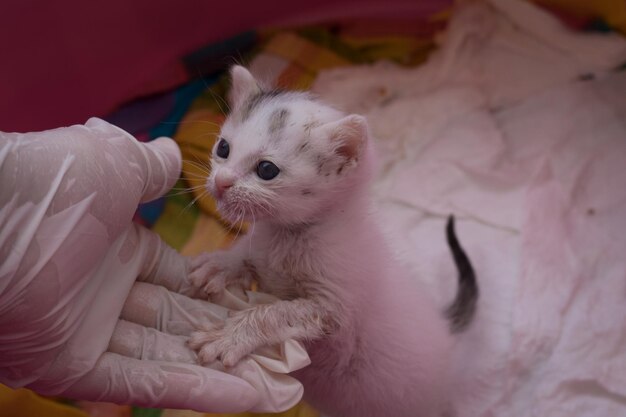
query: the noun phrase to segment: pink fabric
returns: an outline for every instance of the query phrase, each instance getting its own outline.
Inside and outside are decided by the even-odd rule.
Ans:
[[[450,4],[451,0],[396,0],[390,1],[321,0],[305,4],[284,0],[270,0],[263,2],[220,2],[151,0],[92,2],[69,0],[62,5],[42,0],[26,0],[0,3],[0,131],[33,131],[81,122],[92,116],[104,115],[126,100],[174,87],[186,79],[185,71],[178,62],[181,56],[201,46],[259,26],[290,23],[295,24],[349,17],[377,17],[404,18],[425,16]]]

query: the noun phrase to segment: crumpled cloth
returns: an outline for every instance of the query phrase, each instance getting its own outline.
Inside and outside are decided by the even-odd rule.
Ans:
[[[477,315],[470,329],[459,336],[453,361],[455,385],[450,395],[452,405],[459,416],[626,416],[626,208],[626,73],[612,71],[626,61],[626,39],[614,34],[570,33],[548,14],[526,2],[515,0],[495,0],[470,3],[455,12],[439,48],[424,66],[410,70],[387,63],[326,71],[318,77],[314,89],[321,97],[346,111],[366,114],[379,149],[380,165],[374,188],[378,208],[399,257],[409,265],[417,279],[427,280],[443,308],[456,292],[456,273],[444,239],[444,221],[449,213],[457,215],[459,238],[475,267],[481,291]]]

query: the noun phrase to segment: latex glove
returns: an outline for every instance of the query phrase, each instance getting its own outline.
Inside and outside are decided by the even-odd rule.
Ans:
[[[186,262],[152,233],[130,222],[138,203],[152,200],[167,191],[177,179],[181,164],[179,150],[173,141],[163,138],[144,145],[125,132],[99,119],[91,119],[85,124],[38,133],[18,134],[0,133],[0,382],[13,387],[27,387],[44,394],[157,407],[184,408],[217,412],[236,412],[248,409],[258,402],[259,394],[244,380],[219,371],[194,365],[196,355],[185,347],[184,328],[176,335],[159,331],[159,321],[153,320],[154,329],[142,326],[141,299],[149,299],[151,291],[167,292],[160,284],[189,295],[192,290],[186,283]],[[123,308],[127,317],[140,323],[118,320]],[[160,300],[181,300],[182,295],[172,294]],[[159,307],[166,317],[168,309],[167,303]],[[124,308],[124,303],[132,288],[133,294]],[[133,283],[138,278],[152,283]]]

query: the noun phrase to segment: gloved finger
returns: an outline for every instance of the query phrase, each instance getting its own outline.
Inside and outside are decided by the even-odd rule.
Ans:
[[[142,149],[148,161],[148,170],[144,178],[145,182],[142,194],[141,202],[147,202],[155,199],[166,193],[174,184],[178,178],[181,170],[182,164],[181,152],[176,143],[170,138],[162,137],[147,143],[137,143]]]
[[[107,349],[110,352],[137,359],[165,361],[182,363],[197,364],[196,353],[186,346],[186,337],[167,334],[152,328],[123,320],[119,320],[114,330]]]
[[[171,188],[179,176],[182,164],[180,150],[174,141],[168,138],[160,138],[148,143],[139,142],[129,133],[103,120],[96,118],[91,118],[84,125],[99,142],[90,148],[96,158],[102,157],[102,167],[113,170],[113,174],[106,172],[100,175],[105,184],[113,185],[111,193],[119,193],[120,187],[124,192],[120,194],[131,201],[135,205],[137,201],[146,202],[161,196]],[[110,180],[115,177],[115,181]]]
[[[168,290],[164,287],[147,283],[135,282],[126,300],[120,318],[148,327],[152,327],[162,332],[178,335],[188,335],[193,331],[197,329],[200,323],[209,321],[218,323],[224,320],[228,314],[227,308],[198,299],[193,299]]]
[[[248,410],[259,401],[259,394],[250,384],[241,379],[219,371],[194,365],[161,361],[150,361],[130,358],[114,353],[107,352],[102,355],[93,369],[62,394],[66,397],[94,401],[103,401],[149,407],[194,409],[201,412],[234,413]]]
[[[189,264],[188,258],[184,257],[168,245],[155,233],[143,227],[136,225],[138,240],[137,245],[142,246],[146,251],[146,256],[143,267],[138,278],[138,280],[163,286],[168,289],[191,297],[207,299],[207,295],[200,289],[192,284],[188,278]]]
[[[261,395],[261,399],[254,407],[254,412],[279,412],[287,409],[294,405],[302,396],[302,385],[286,374],[310,364],[309,356],[296,341],[287,341],[277,353],[277,347],[263,347],[251,358],[245,358],[234,367],[230,368],[228,372],[232,375],[238,376],[250,383]],[[153,360],[197,364],[197,355],[186,346],[186,337],[171,335],[127,321],[120,320],[117,325],[109,344],[108,351],[132,358],[147,360]],[[221,361],[215,361],[208,365],[213,369],[224,372],[224,367]]]

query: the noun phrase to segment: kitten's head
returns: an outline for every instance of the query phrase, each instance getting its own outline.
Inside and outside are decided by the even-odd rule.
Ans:
[[[288,225],[314,222],[318,216],[349,198],[369,180],[370,150],[367,124],[362,116],[344,114],[321,103],[305,93],[264,90],[244,67],[236,66],[232,70],[232,87],[229,98],[231,112],[222,127],[221,133],[213,150],[211,174],[207,181],[207,188],[217,200],[219,210],[226,219],[235,222],[241,220],[263,220]]]

